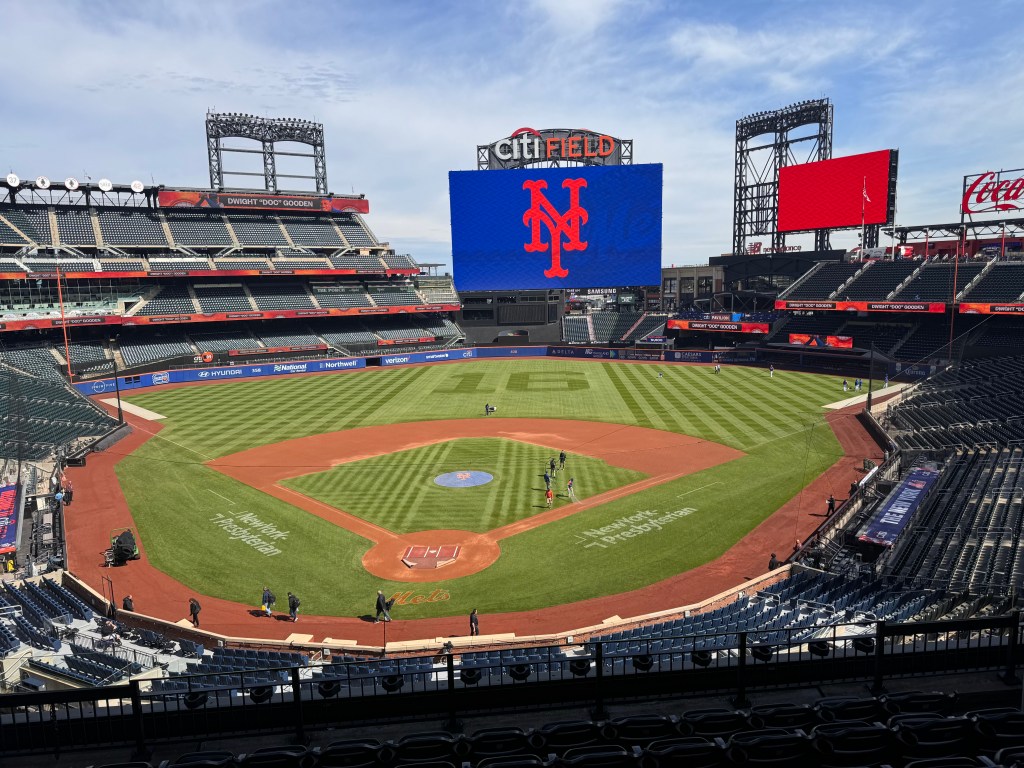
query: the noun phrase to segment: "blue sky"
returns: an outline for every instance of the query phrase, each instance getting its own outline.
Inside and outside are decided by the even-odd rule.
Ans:
[[[453,1],[410,2],[106,1],[79,2],[42,1],[4,5],[4,47],[8,64],[0,78],[0,103],[6,118],[0,134],[0,166],[25,178],[80,176],[197,187],[208,185],[203,118],[208,109],[316,119],[325,124],[331,190],[363,192],[372,201],[369,222],[379,237],[421,261],[450,262],[447,172],[475,167],[475,144],[497,140],[519,127],[584,127],[634,140],[635,161],[665,164],[663,263],[700,263],[730,248],[734,133],[737,117],[827,95],[835,104],[834,156],[891,147],[900,148],[898,223],[935,223],[956,220],[962,174],[1024,165],[1019,39],[1023,28],[1018,3],[861,2],[673,2],[666,0],[525,0],[513,3]],[[837,245],[853,245],[853,234],[833,238]]]

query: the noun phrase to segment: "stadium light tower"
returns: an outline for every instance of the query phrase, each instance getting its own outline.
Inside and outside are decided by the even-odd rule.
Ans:
[[[279,179],[298,179],[313,180],[318,194],[328,195],[323,124],[292,118],[265,118],[248,114],[207,112],[206,121],[207,145],[211,188],[224,189],[224,176],[262,177],[264,189],[268,192],[280,192]],[[226,170],[224,164],[224,153],[261,154],[263,161],[263,173]],[[312,158],[313,162],[313,175],[277,173],[276,160],[280,156]],[[304,144],[312,148],[312,153],[276,150],[277,142],[291,142]],[[224,139],[243,139],[259,142],[260,149],[224,146]]]

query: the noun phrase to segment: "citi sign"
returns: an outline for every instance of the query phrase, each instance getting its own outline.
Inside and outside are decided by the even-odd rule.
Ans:
[[[498,141],[493,146],[494,155],[502,161],[580,160],[590,158],[607,158],[615,152],[616,144],[614,137],[602,134],[576,135],[563,137],[555,136],[544,137],[539,131],[531,128],[520,128],[509,137]]]

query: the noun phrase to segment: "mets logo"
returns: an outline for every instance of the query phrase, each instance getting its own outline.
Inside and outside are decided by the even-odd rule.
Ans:
[[[456,475],[456,479],[463,481],[471,478],[471,473],[467,472],[457,472]]]
[[[586,251],[588,243],[580,240],[580,229],[589,219],[588,211],[579,204],[580,188],[588,186],[585,178],[563,180],[562,187],[570,190],[569,209],[561,215],[542,191],[548,187],[545,180],[528,180],[523,182],[523,189],[530,191],[531,206],[524,214],[522,222],[531,229],[531,240],[523,246],[526,252],[543,252],[551,249],[551,266],[543,272],[546,278],[565,277],[570,273],[561,264],[561,251]],[[545,242],[542,238],[541,224],[547,228],[551,242]]]

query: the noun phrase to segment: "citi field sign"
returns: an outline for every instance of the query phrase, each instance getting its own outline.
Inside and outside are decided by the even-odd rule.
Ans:
[[[534,164],[560,165],[564,163],[595,165],[632,165],[632,140],[622,140],[607,134],[600,133],[585,129],[549,129],[539,130],[523,126],[507,137],[486,145],[478,145],[478,169],[503,169],[518,168]]]

